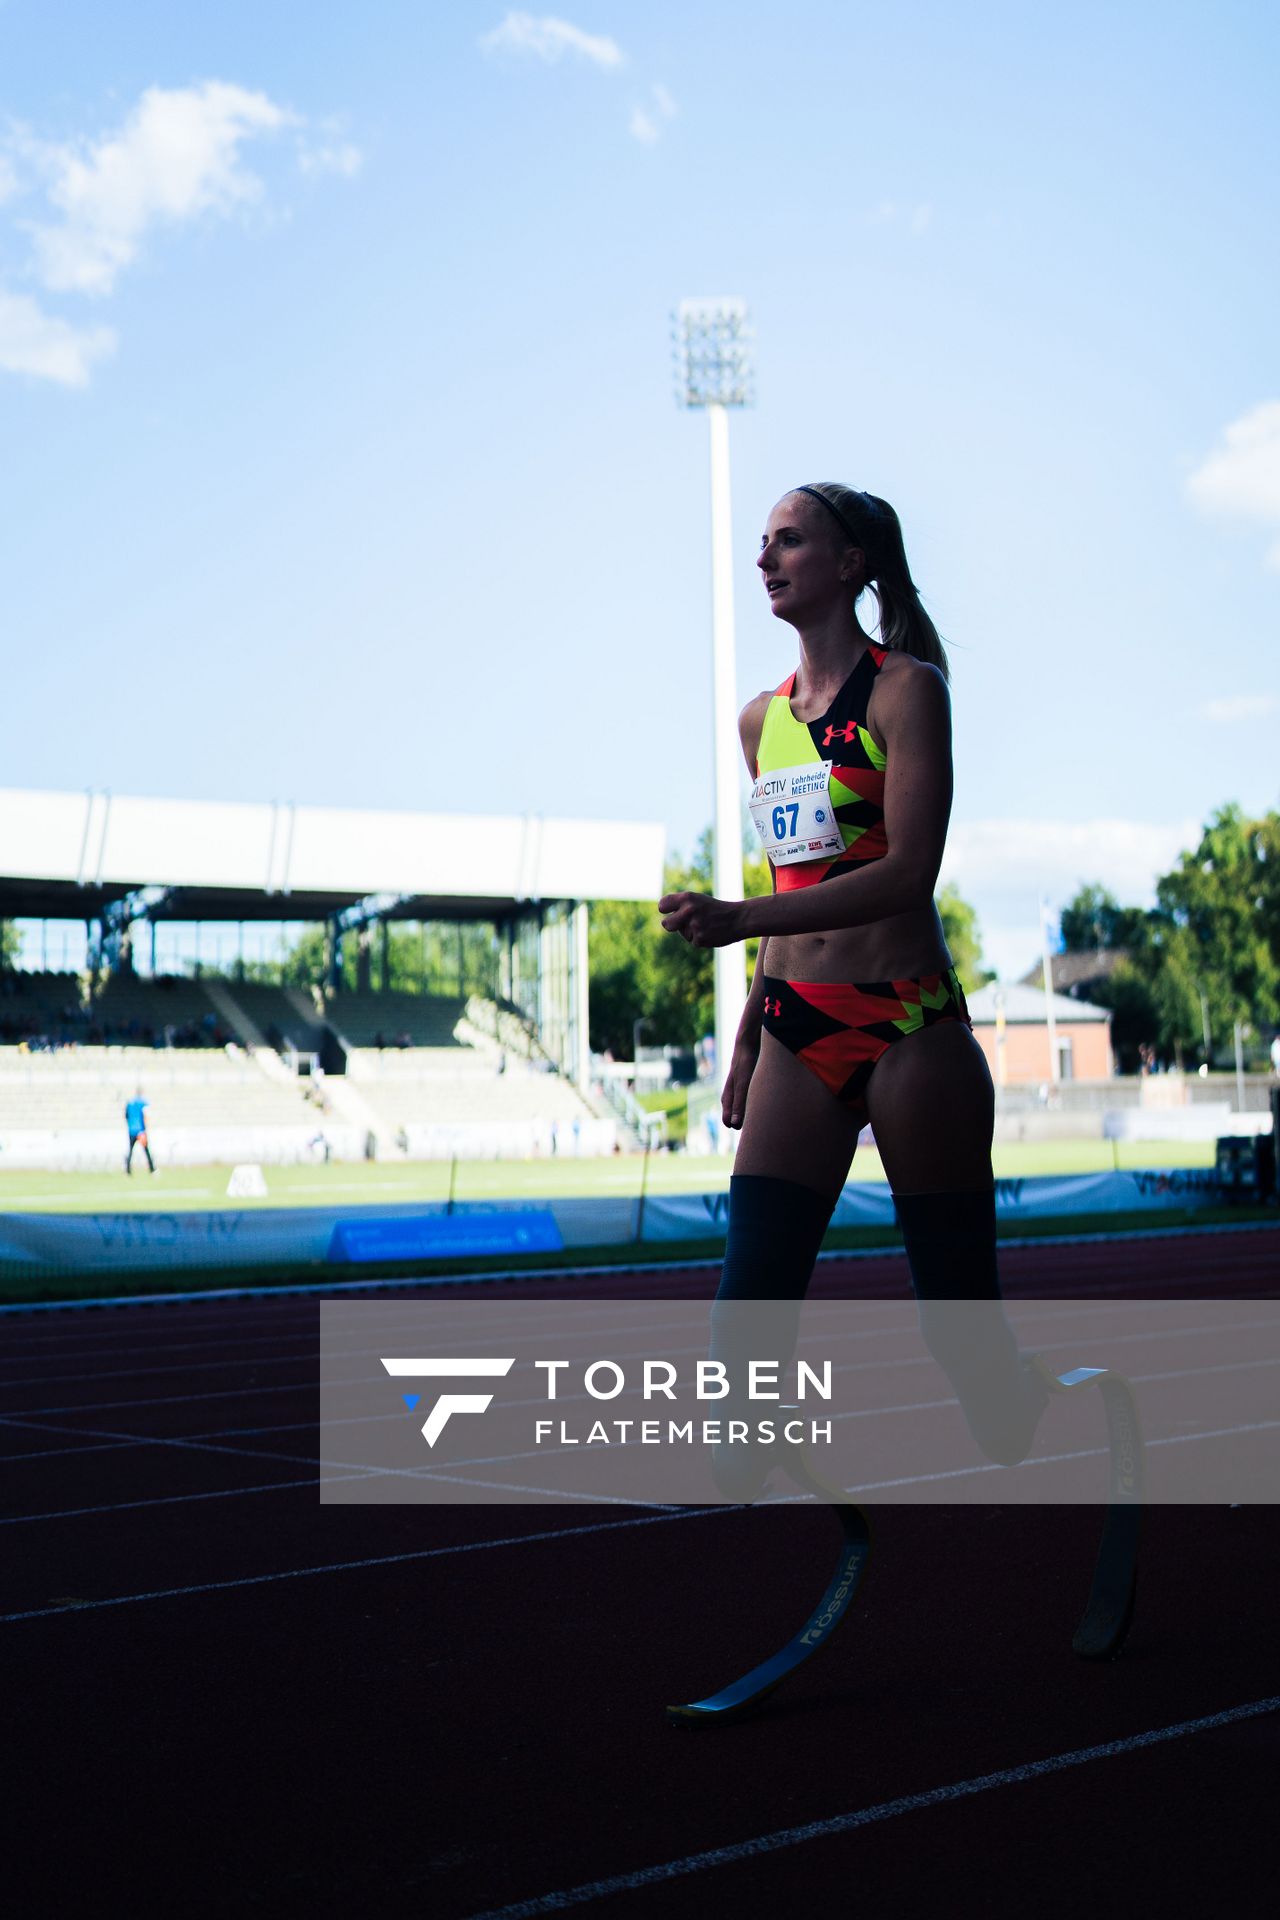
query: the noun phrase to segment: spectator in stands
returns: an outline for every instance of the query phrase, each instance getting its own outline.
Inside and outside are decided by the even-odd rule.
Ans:
[[[137,1088],[133,1099],[126,1103],[125,1115],[129,1141],[125,1167],[126,1174],[131,1176],[131,1163],[135,1147],[142,1145],[150,1172],[154,1175],[156,1170],[148,1139],[147,1122],[148,1104],[145,1099],[141,1088]]]

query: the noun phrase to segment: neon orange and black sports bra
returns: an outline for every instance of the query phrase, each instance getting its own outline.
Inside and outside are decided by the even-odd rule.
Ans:
[[[751,809],[765,849],[773,863],[779,893],[805,887],[864,865],[888,853],[883,806],[887,757],[867,730],[868,699],[888,650],[869,645],[823,715],[806,723],[796,718],[789,705],[796,673],[787,678],[769,701],[761,731]]]

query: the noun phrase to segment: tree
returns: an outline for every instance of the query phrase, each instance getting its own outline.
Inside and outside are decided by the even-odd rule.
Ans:
[[[1083,885],[1061,912],[1061,930],[1064,949],[1069,952],[1088,952],[1130,948],[1143,942],[1145,916],[1142,909],[1123,907],[1108,890],[1098,883]]]
[[[1269,1026],[1280,1018],[1280,961],[1268,917],[1276,886],[1273,859],[1276,836],[1275,815],[1262,822],[1246,818],[1235,803],[1220,808],[1205,827],[1195,853],[1183,853],[1175,870],[1158,881],[1159,934],[1165,983],[1159,990],[1183,1041],[1189,1025],[1198,1030],[1202,1019],[1188,1022],[1187,1005],[1194,1003],[1198,1017],[1206,1012],[1211,1032],[1223,1046],[1235,1023]]]
[[[648,1024],[640,1036],[641,1044],[690,1046],[713,1026],[714,964],[712,949],[697,949],[663,930],[655,902],[612,901],[590,904],[590,1012],[591,1044],[598,1052],[608,1048],[617,1057],[632,1058],[635,1022],[642,1019]],[[663,891],[709,891],[711,882],[708,832],[688,865],[676,857],[664,867]]]
[[[996,978],[996,974],[983,966],[981,937],[976,911],[962,896],[954,883],[948,882],[937,895],[935,901],[942,923],[944,935],[962,985],[970,992]]]
[[[607,1046],[617,1057],[632,1057],[634,1021],[643,1018],[647,1024],[641,1044],[689,1046],[714,1029],[714,950],[694,947],[663,930],[655,903],[593,902],[590,908],[590,1043],[599,1052]],[[712,890],[712,828],[705,828],[689,861],[673,856],[664,869],[664,892]],[[744,855],[744,892],[749,898],[772,890],[767,861],[751,846]],[[755,964],[758,941],[752,938],[740,949],[748,980]]]
[[[0,920],[0,968],[16,967],[20,959],[22,947],[22,938],[18,928],[14,922],[7,920]]]
[[[1119,960],[1107,977],[1090,985],[1088,995],[1090,1002],[1108,1009],[1112,1012],[1111,1039],[1119,1073],[1139,1072],[1142,1061],[1142,1047],[1151,1046],[1164,1053],[1164,1016],[1150,980],[1133,958],[1126,957]],[[1181,1018],[1185,1009],[1179,1009],[1176,1017]],[[1134,951],[1146,952],[1145,944]]]

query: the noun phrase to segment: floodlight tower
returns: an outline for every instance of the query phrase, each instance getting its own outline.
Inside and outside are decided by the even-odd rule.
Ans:
[[[742,842],[733,606],[728,409],[751,403],[751,335],[745,302],[735,298],[689,298],[681,301],[673,320],[677,403],[688,408],[705,407],[709,419],[711,495],[713,668],[713,757],[715,785],[713,890],[718,899],[743,899]],[[717,1085],[723,1089],[747,995],[743,949],[737,944],[715,949],[715,1036]],[[727,1150],[734,1142],[722,1133],[721,1146]]]

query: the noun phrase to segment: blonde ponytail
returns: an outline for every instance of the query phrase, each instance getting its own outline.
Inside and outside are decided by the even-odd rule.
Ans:
[[[886,500],[838,483],[816,483],[796,490],[819,498],[840,524],[851,543],[861,548],[866,558],[869,585],[876,597],[881,645],[934,665],[949,682],[949,667],[942,639],[922,604],[907,563],[898,515]]]

